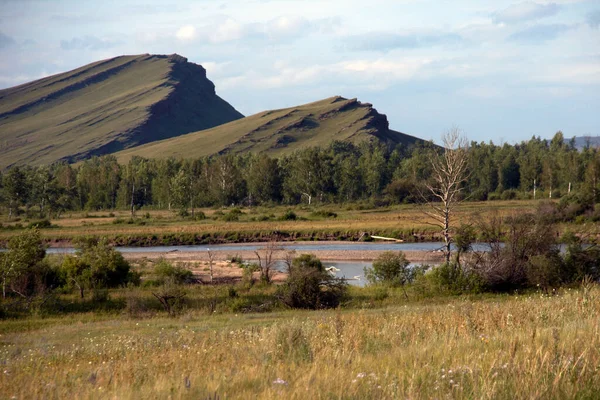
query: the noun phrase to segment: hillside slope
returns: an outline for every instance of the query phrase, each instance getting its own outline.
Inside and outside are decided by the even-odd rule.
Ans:
[[[125,162],[135,155],[151,158],[173,157],[178,158],[191,158],[215,154],[250,152],[277,155],[308,147],[325,146],[335,140],[357,143],[364,141],[380,141],[388,143],[409,145],[421,140],[414,137],[390,130],[386,115],[379,114],[369,103],[362,103],[354,99],[347,99],[338,96],[296,107],[263,112],[210,129],[152,143],[116,153],[118,161]]]
[[[45,164],[60,160],[74,161],[97,155],[110,153],[133,146],[212,127],[244,117],[225,101],[216,95],[214,84],[206,78],[206,71],[202,66],[188,62],[186,58],[176,55],[138,55],[134,56],[123,56],[93,63],[71,71],[0,91],[0,169],[15,164]]]

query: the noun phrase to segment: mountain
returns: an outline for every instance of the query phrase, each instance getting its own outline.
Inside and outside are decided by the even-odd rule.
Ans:
[[[365,141],[381,141],[386,143],[410,145],[422,140],[411,136],[391,130],[386,116],[380,113],[370,104],[337,96],[300,106],[263,112],[210,129],[192,133],[161,141],[151,143],[122,151],[116,154],[120,162],[125,162],[135,155],[151,158],[192,158],[215,154],[251,152],[277,155],[308,147],[325,146],[335,140],[357,143]]]
[[[138,145],[205,129],[229,122],[244,117],[216,94],[214,85],[206,76],[206,71],[202,66],[188,62],[186,58],[176,55],[147,55],[122,56],[93,63],[71,71],[0,91],[0,169],[15,164],[45,164],[60,160],[75,161],[95,155],[107,154]]]
[[[573,137],[575,146],[578,150],[582,150],[586,147],[588,146],[592,148],[600,148],[600,136],[581,136],[577,137]],[[566,143],[570,141],[565,139]]]

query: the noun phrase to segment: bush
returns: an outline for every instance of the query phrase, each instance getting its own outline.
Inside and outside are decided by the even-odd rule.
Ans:
[[[372,284],[385,284],[393,286],[400,286],[412,282],[413,278],[412,270],[409,267],[410,262],[406,258],[403,252],[398,252],[386,251],[378,256],[374,262],[372,267],[364,269],[365,276],[368,282]]]
[[[517,289],[546,285],[554,285],[557,280],[568,279],[559,260],[560,256],[556,233],[556,228],[545,213],[526,214],[508,218],[503,222],[498,218],[488,226],[482,225],[480,229],[481,235],[490,247],[490,251],[480,255],[471,261],[469,267],[474,270],[484,281],[487,287],[495,291],[511,291]]]
[[[44,219],[39,221],[34,221],[28,224],[26,228],[29,229],[35,228],[40,229],[45,229],[52,228],[54,227],[48,219]]]
[[[223,216],[223,220],[227,222],[230,222],[239,221],[239,214],[235,214],[229,213]]]
[[[337,218],[337,214],[335,212],[327,211],[319,210],[321,211],[315,211],[311,213],[311,216],[315,218]]]
[[[512,189],[507,189],[509,190],[505,190],[501,195],[501,199],[504,200],[512,200],[516,199],[518,194],[516,190]]]
[[[253,275],[255,271],[256,272],[260,271],[260,267],[258,264],[254,263],[251,263],[247,264],[242,264],[241,266],[243,270],[242,275],[242,282],[244,286],[248,288],[254,285],[256,281],[255,280]]]
[[[500,199],[500,195],[496,192],[491,192],[493,193],[488,193],[487,199],[490,201],[495,201]]]
[[[292,308],[315,309],[330,308],[337,307],[345,294],[347,289],[346,283],[339,279],[334,278],[325,270],[323,265],[320,260],[313,255],[304,254],[294,259],[290,267],[289,276],[286,282],[278,288],[277,296],[283,303]]]
[[[109,288],[113,287],[124,286],[130,283],[139,284],[139,274],[132,271],[129,263],[123,258],[122,254],[113,248],[106,239],[99,240],[94,238],[79,239],[76,243],[77,249],[76,253],[81,263],[90,268],[89,279],[91,287],[104,287]]]
[[[167,261],[163,257],[156,262],[154,269],[154,273],[156,277],[159,282],[164,282],[167,280],[172,279],[174,283],[179,284],[185,283],[189,283],[193,281],[193,273],[189,270],[180,266],[175,266]]]
[[[485,288],[485,282],[477,272],[467,267],[463,267],[456,263],[451,262],[443,264],[433,268],[430,273],[423,275],[425,280],[432,286],[434,291],[438,293],[464,294],[465,293],[481,293]]]
[[[293,220],[297,220],[298,218],[296,214],[291,210],[287,210],[283,215],[279,217],[279,220],[284,221]]]

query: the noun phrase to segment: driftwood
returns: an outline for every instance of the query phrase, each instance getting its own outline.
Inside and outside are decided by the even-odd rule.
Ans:
[[[371,235],[370,237],[374,239],[381,240],[389,241],[400,242],[405,242],[403,240],[394,238],[390,238],[386,237],[378,236]]]

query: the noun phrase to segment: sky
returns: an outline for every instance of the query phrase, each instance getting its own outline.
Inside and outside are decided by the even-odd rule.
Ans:
[[[337,95],[370,103],[380,112],[387,115],[392,129],[437,142],[445,131],[458,126],[470,140],[500,143],[515,143],[535,137],[550,138],[560,129],[566,137],[600,134],[600,0],[511,1],[507,0],[235,0],[161,1],[147,0],[0,0],[0,89],[76,68],[91,62],[125,54],[179,54],[205,67],[219,95],[247,116],[264,110],[294,106]]]

